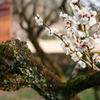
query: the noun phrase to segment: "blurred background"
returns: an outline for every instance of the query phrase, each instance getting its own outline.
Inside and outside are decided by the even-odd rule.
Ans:
[[[43,19],[48,26],[56,28],[59,28],[60,32],[64,33],[63,28],[64,30],[63,22],[62,24],[62,19],[59,19],[59,13],[61,12],[61,8],[63,8],[64,12],[65,12],[71,16],[74,16],[70,7],[67,3],[70,0],[0,0],[0,42],[5,41],[10,39],[15,38],[19,39],[23,41],[27,41],[27,44],[30,49],[33,53],[33,55],[39,59],[45,66],[57,75],[63,80],[61,81],[66,81],[70,76],[75,64],[70,58],[70,57],[65,55],[60,45],[61,43],[62,42],[54,37],[48,37],[44,30],[44,27],[42,26],[38,26],[35,22],[34,18],[36,14],[39,14]],[[44,100],[36,91],[30,88],[25,88],[27,89],[22,89],[16,92],[10,92],[0,91],[0,100]],[[95,87],[90,89],[89,89],[82,92],[78,95],[83,99],[81,100],[100,100],[100,91],[99,87]],[[100,0],[80,0],[83,6],[90,6],[99,13],[100,7]],[[99,45],[92,51],[95,52],[100,52],[100,45]],[[81,72],[79,74],[83,74],[81,75],[89,73],[85,70]],[[91,34],[95,27],[95,26],[91,29]]]

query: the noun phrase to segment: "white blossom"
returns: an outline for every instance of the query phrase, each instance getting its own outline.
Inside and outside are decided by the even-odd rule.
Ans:
[[[72,21],[73,20],[72,17],[67,15],[64,19],[64,21]]]
[[[92,58],[94,60],[96,60],[98,55],[99,54],[95,53]]]
[[[50,28],[45,27],[45,32],[46,32],[48,36],[52,36],[55,32],[55,34],[59,32],[60,31],[56,28],[52,28],[48,29]]]
[[[64,50],[65,46],[65,43],[63,41],[61,44],[62,49]]]
[[[84,52],[88,51],[87,44],[86,45],[85,40],[81,40],[80,43],[80,47],[81,45],[80,50],[82,53],[84,50]]]
[[[60,12],[59,17],[62,18],[63,12]]]
[[[72,44],[76,43],[77,40],[75,35],[70,35],[70,39],[72,43]]]
[[[83,55],[79,52],[75,52],[71,54],[72,61],[73,59],[75,62],[79,60],[82,56]]]
[[[67,42],[66,45],[63,41],[61,45],[61,46],[63,50],[66,54],[67,55],[71,53],[70,46],[70,42]]]
[[[76,33],[77,31],[75,27],[71,27],[67,29],[65,29],[67,37],[70,38],[70,36]]]
[[[62,42],[61,46],[63,50],[66,54],[66,55],[70,54],[71,57],[75,62],[78,61],[77,66],[82,68],[86,68],[86,63],[81,59],[88,60],[83,58],[82,57],[82,52],[84,55],[84,51],[87,55],[91,55],[90,54],[89,52],[100,42],[98,42],[100,38],[100,33],[99,35],[100,27],[100,22],[97,22],[96,18],[97,16],[97,12],[92,10],[91,8],[86,6],[86,7],[79,6],[79,4],[80,0],[71,0],[69,1],[72,8],[72,9],[74,16],[72,17],[65,13],[61,12],[60,11],[59,17],[62,18],[63,18],[63,23],[65,27],[65,29],[64,29],[66,33],[64,34],[58,32],[60,31],[56,28],[53,28],[45,27],[45,32],[49,35],[47,36],[51,36],[53,35],[62,40]],[[96,52],[92,57],[92,59],[95,63],[98,62],[100,63],[100,54],[99,56]],[[41,17],[37,14],[37,17],[36,15],[35,19],[38,24],[39,25],[43,25],[43,21]],[[87,31],[93,27],[90,27],[94,25],[96,25],[96,29],[92,35],[92,36],[89,35],[89,31]],[[79,23],[82,27],[81,30],[77,29],[75,25],[79,25]],[[68,40],[69,38],[70,42]]]
[[[81,17],[79,20],[81,24],[85,24],[84,25],[89,23],[89,21],[87,17]]]
[[[72,8],[75,18],[76,21],[80,21],[78,20],[83,16],[78,6],[76,5],[72,7]]]
[[[72,8],[75,18],[73,18],[77,21],[75,22],[79,21],[81,24],[85,24],[84,25],[89,23],[90,26],[94,25],[97,21],[96,22],[96,17],[97,13],[94,11],[92,11],[90,7],[82,7],[80,10],[79,7],[77,5],[73,5]]]
[[[69,47],[65,47],[64,50],[64,52],[67,54],[65,55],[69,55],[71,52],[71,51]]]
[[[82,62],[84,61],[79,60],[77,64],[77,66],[82,68],[86,68],[86,63]]]
[[[97,21],[95,17],[91,17],[89,23],[90,26],[92,26],[97,23]]]
[[[86,6],[84,7],[82,7],[81,11],[83,15],[87,16],[88,17],[92,16],[91,15],[89,11],[90,9],[91,11],[91,8]]]
[[[79,0],[72,0],[72,3],[76,3],[80,1]]]
[[[35,19],[37,23],[39,26],[43,25],[43,20],[37,13],[37,16],[35,16]]]
[[[96,63],[100,63],[100,55],[96,53],[95,53],[92,58]]]
[[[81,31],[77,31],[76,36],[78,36],[82,38],[86,36],[86,33],[85,33]]]
[[[71,27],[71,21],[64,21],[63,24],[64,22],[64,26],[68,27],[67,28]]]
[[[46,32],[48,36],[52,36],[53,35],[50,30],[49,28],[45,27],[45,32]]]
[[[59,17],[61,18],[65,18],[69,15],[68,14],[61,12],[60,13]]]
[[[97,38],[89,37],[90,38],[86,38],[85,41],[89,47],[90,48],[94,48],[95,46],[96,45],[97,45],[99,41],[98,40]]]
[[[58,40],[59,38],[60,37],[64,40],[62,41],[64,41],[68,40],[67,39],[66,35],[65,35],[61,33],[57,33],[57,34],[59,37],[56,37]]]
[[[51,34],[55,34],[53,33],[57,34],[59,31],[59,29],[57,28],[51,28]]]
[[[100,55],[98,55],[96,61],[96,63],[100,63]]]
[[[73,15],[73,19],[72,22],[77,25],[79,25],[80,24],[79,19],[74,16]]]
[[[100,37],[100,36],[95,33],[92,35],[92,37],[98,41],[97,39],[99,39]]]
[[[63,34],[61,33],[57,33],[59,34],[57,35],[61,37]]]
[[[88,11],[90,12],[91,16],[97,16],[97,12],[92,10]]]

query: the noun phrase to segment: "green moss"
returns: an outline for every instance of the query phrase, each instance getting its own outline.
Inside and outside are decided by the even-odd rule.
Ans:
[[[0,52],[1,54],[0,55],[3,55],[4,57],[4,53],[6,46],[7,45],[3,45],[5,43],[2,43],[2,45],[0,43]]]

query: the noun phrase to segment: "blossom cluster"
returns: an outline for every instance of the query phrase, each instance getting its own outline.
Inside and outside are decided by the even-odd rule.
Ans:
[[[61,12],[59,16],[59,17],[63,19],[63,23],[65,27],[64,32],[65,30],[65,34],[60,33],[59,30],[60,29],[54,28],[50,28],[46,26],[45,29],[45,30],[49,37],[50,36],[54,35],[62,40],[62,42],[61,46],[63,50],[66,54],[67,55],[71,54],[70,55],[71,57],[76,63],[78,60],[78,64],[85,69],[86,65],[87,60],[90,64],[94,62],[99,62],[100,64],[100,56],[97,54],[92,54],[90,51],[99,43],[100,35],[100,34],[98,34],[99,29],[100,31],[100,22],[97,22],[96,18],[97,14],[97,12],[92,10],[90,7],[86,7],[82,6],[81,7],[80,0],[70,0],[70,5],[72,9],[74,16],[69,16],[68,14]],[[88,30],[90,29],[88,27],[94,26],[92,25],[96,25],[96,28],[93,34],[91,36]],[[40,25],[43,25],[43,21],[39,16],[38,14],[38,17],[35,18],[37,23]],[[81,27],[79,29],[74,26],[77,25]],[[83,55],[85,55],[85,57],[83,60]]]
[[[43,25],[43,20],[37,13],[37,17],[36,15],[35,19],[38,24],[39,25],[41,25],[39,26]]]

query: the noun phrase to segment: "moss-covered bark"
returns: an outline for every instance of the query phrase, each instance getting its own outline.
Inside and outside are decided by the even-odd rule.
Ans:
[[[32,54],[28,48],[25,42],[21,42],[18,40],[12,40],[10,41],[4,42],[0,44],[0,73],[0,90],[11,91],[15,91],[21,88],[27,87],[31,87],[33,88],[41,95],[47,100],[68,100],[73,97],[77,95],[76,94],[86,89],[100,84],[100,72],[95,72],[90,74],[86,76],[80,77],[77,79],[70,81],[72,80],[67,81],[66,83],[62,83],[59,78],[52,73],[35,58],[34,58]],[[74,98],[74,100],[79,100],[75,98]]]

